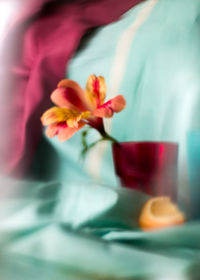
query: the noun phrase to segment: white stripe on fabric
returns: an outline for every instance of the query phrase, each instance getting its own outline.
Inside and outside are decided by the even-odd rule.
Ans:
[[[116,52],[113,64],[111,68],[110,76],[109,99],[114,97],[119,91],[121,83],[123,79],[130,50],[133,40],[137,31],[141,26],[147,19],[151,12],[153,8],[159,0],[149,0],[143,8],[141,9],[133,23],[125,30],[119,40],[116,50]],[[101,142],[94,147],[88,154],[86,167],[89,174],[96,179],[101,180],[100,175],[101,165],[103,156],[108,146],[108,142]],[[112,119],[105,119],[104,122],[106,131],[109,133],[111,132],[111,127]]]

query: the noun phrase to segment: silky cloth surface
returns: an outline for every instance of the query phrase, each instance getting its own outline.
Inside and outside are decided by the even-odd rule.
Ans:
[[[193,214],[200,217],[200,205],[199,201],[200,193],[199,183],[200,163],[200,108],[200,64],[198,58],[200,54],[199,19],[200,13],[200,0],[189,1],[185,0],[163,1],[152,0],[144,2],[129,10],[118,21],[99,28],[86,41],[70,61],[66,71],[66,77],[75,80],[84,88],[88,76],[92,73],[104,76],[107,84],[107,100],[119,94],[123,94],[127,102],[126,108],[111,119],[105,120],[106,130],[119,141],[143,141],[174,142],[178,144],[178,182],[177,186],[178,200],[181,204],[185,204],[187,210],[192,209]],[[45,180],[58,180],[65,183],[78,182],[89,182],[94,181],[116,186],[117,182],[113,164],[111,143],[106,141],[98,144],[88,152],[84,160],[80,160],[81,147],[81,130],[70,139],[61,144],[56,137],[50,139],[44,135],[35,160],[36,174],[37,178]],[[101,137],[95,130],[90,130],[87,139],[89,144]]]
[[[111,158],[111,151],[106,152],[102,161],[101,169],[97,170],[105,181],[112,183],[103,185],[91,183],[91,178],[78,161],[80,149],[80,134],[76,134],[69,142],[60,144],[56,138],[44,140],[39,152],[46,152],[46,156],[40,159],[40,165],[35,165],[42,179],[51,181],[49,183],[37,182],[16,182],[1,179],[0,194],[1,199],[0,208],[0,242],[1,247],[0,264],[0,279],[6,280],[59,279],[81,280],[110,279],[149,279],[158,280],[162,279],[191,280],[200,278],[200,242],[199,235],[200,227],[199,220],[194,221],[188,217],[185,225],[148,233],[141,231],[138,225],[138,217],[142,206],[148,198],[145,194],[117,187],[112,185],[115,175],[110,164]],[[113,120],[112,127],[112,134],[120,140],[140,140],[150,138],[156,140],[166,139],[166,134],[172,142],[179,131],[175,135],[168,121],[164,118],[159,118],[156,112],[162,113],[162,106],[171,95],[175,111],[170,110],[172,120],[176,116],[175,112],[180,99],[186,105],[192,96],[193,103],[198,104],[199,80],[195,78],[198,73],[198,62],[196,58],[199,50],[199,38],[198,34],[199,26],[199,1],[175,0],[173,1],[159,1],[145,23],[134,38],[124,78],[120,87],[120,93],[126,94],[126,98],[130,101],[126,111]],[[114,47],[124,29],[118,21],[115,26],[108,26],[95,34],[87,48],[81,50],[71,62],[66,76],[75,79],[84,87],[87,76],[92,72],[105,75],[110,89],[110,80],[109,71],[113,61],[113,53]],[[186,60],[182,58],[187,56],[187,67],[193,78],[190,84],[187,79],[181,79],[181,83],[177,84],[177,77],[174,73],[180,73],[180,67]],[[143,7],[138,7],[121,19],[128,27]],[[163,133],[158,134],[161,119],[167,124]],[[198,115],[194,110],[195,127],[198,131]],[[186,132],[188,128],[183,121],[183,132],[182,136],[186,139]],[[96,161],[91,164],[86,164],[85,169],[96,167]],[[180,51],[177,61],[177,38],[179,38]],[[102,39],[110,38],[113,33],[113,41],[109,39],[110,47]],[[149,74],[156,68],[156,79]],[[97,135],[92,132],[89,140],[94,140]],[[99,51],[100,47],[105,48],[103,57]],[[184,91],[181,86],[184,80],[184,90],[191,86],[188,91]],[[195,60],[196,67],[189,68],[188,64],[192,66]],[[164,30],[162,25],[164,18],[166,24]],[[164,60],[166,67],[160,67]],[[180,127],[171,121],[175,128]],[[91,162],[88,154],[87,163]],[[146,110],[135,110],[141,107]],[[122,29],[117,29],[119,23]],[[128,129],[129,123],[133,129]],[[178,29],[171,29],[175,25]],[[108,97],[112,94],[108,90]],[[170,37],[166,36],[170,31]],[[162,87],[162,95],[159,94]],[[78,183],[72,182],[78,179]],[[116,27],[117,33],[113,32]]]
[[[1,195],[0,212],[0,243],[1,247],[0,260],[0,280],[20,280],[73,279],[79,280],[100,279],[170,279],[191,280],[200,278],[200,241],[199,237],[200,225],[199,221],[189,221],[184,225],[152,232],[142,232],[138,226],[138,218],[141,209],[148,197],[142,193],[125,189],[117,189],[106,185],[88,184],[61,184],[57,182],[46,184],[39,182],[15,182],[8,180],[3,180],[4,186],[0,188]]]

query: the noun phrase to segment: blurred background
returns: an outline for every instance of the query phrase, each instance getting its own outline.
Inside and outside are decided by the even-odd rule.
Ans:
[[[13,14],[17,13],[19,9],[21,6],[20,4],[24,1],[20,0],[0,0],[0,39],[0,46],[2,46],[2,43],[4,39],[6,32],[12,22],[12,18]]]

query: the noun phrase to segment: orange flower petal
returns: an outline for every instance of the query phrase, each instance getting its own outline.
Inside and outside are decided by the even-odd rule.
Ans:
[[[62,142],[67,140],[73,136],[77,131],[85,125],[83,122],[79,124],[77,128],[68,127],[65,122],[60,122],[62,123],[55,123],[48,126],[46,130],[46,135],[51,138],[56,136],[57,135],[58,135],[58,139]]]
[[[59,123],[54,123],[49,125],[46,130],[46,135],[51,138],[52,138],[57,135],[59,134],[60,130],[65,128],[67,127],[66,122],[61,122]]]
[[[69,139],[80,129],[86,124],[84,123],[79,123],[79,126],[76,128],[67,127],[60,130],[58,134],[58,137],[59,141],[63,142],[64,141],[68,140]]]
[[[96,109],[96,108],[104,103],[106,95],[106,86],[105,82],[104,77],[101,76],[97,77],[94,75],[90,75],[87,81],[86,85],[86,89],[85,94],[88,101],[92,109]]]
[[[41,121],[44,126],[49,125],[53,123],[56,123],[63,120],[59,119],[61,118],[57,116],[59,115],[57,114],[59,109],[58,107],[53,107],[44,112],[41,118]]]
[[[126,102],[123,96],[121,95],[119,95],[110,100],[111,102],[111,107],[113,111],[117,113],[122,111],[125,107],[126,106]]]
[[[70,128],[71,127],[77,128],[79,125],[80,121],[85,120],[86,120],[91,116],[91,112],[90,111],[86,111],[79,114],[80,115],[71,118],[67,120],[67,124]]]
[[[125,107],[126,106],[126,102],[123,96],[121,95],[119,95],[114,98],[110,100],[101,106],[93,112],[93,114],[94,116],[104,118],[102,117],[109,118],[113,116],[113,113],[117,113],[122,111]]]
[[[94,111],[93,110],[93,114],[95,117],[104,118],[111,118],[113,115],[113,110],[107,106],[108,107],[102,107]]]
[[[53,107],[49,109],[42,115],[41,120],[43,125],[49,125],[54,123],[58,123],[62,122],[67,121],[70,119],[75,119],[80,118],[78,117],[82,114],[74,110],[70,110],[66,108],[57,107]]]
[[[66,79],[62,81],[58,84],[58,88],[52,92],[54,93],[51,94],[51,99],[53,103],[60,107],[65,107],[69,109],[80,111],[84,111],[88,109],[88,106],[86,101],[85,98],[84,92],[80,86],[75,82],[71,80]]]

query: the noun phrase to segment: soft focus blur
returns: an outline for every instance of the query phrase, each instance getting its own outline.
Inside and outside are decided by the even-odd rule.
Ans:
[[[21,1],[17,0],[1,0],[0,3],[0,46],[2,46],[2,44],[6,35],[6,31],[7,31],[9,27],[12,22],[12,15],[16,13],[20,6]]]
[[[7,60],[5,57],[7,48],[10,49],[11,45],[9,42],[8,44],[8,38],[9,32],[17,19],[20,15],[21,14],[21,10],[24,6],[25,1],[23,0],[0,0],[0,78],[1,76],[0,83],[0,104],[4,104],[4,108],[6,107],[5,104],[6,96],[5,91],[6,83],[8,79],[6,75]],[[0,115],[0,130],[5,132],[7,126],[5,120],[4,112],[5,111],[1,110]],[[0,172],[1,174],[3,163],[4,163],[2,153],[2,148],[0,148]],[[3,133],[1,133],[0,138],[0,146],[3,145],[4,140],[3,139]],[[15,42],[12,43],[12,47],[14,50],[15,48]]]
[[[32,159],[32,165],[27,176],[21,179],[17,178],[0,177],[0,280],[107,280],[132,280],[200,280],[200,274],[200,184],[200,117],[199,113],[200,99],[200,85],[199,81],[200,67],[198,60],[199,54],[200,0],[164,0],[147,0],[129,10],[120,20],[86,33],[69,64],[64,61],[67,78],[75,80],[83,87],[87,77],[92,73],[106,77],[108,84],[108,100],[114,94],[122,93],[127,99],[127,109],[118,117],[107,123],[113,135],[119,141],[168,141],[178,143],[179,163],[179,189],[177,189],[181,210],[185,211],[187,220],[185,224],[152,232],[144,232],[139,228],[138,217],[149,196],[142,192],[119,187],[113,168],[110,142],[104,155],[100,146],[95,147],[84,161],[80,161],[81,141],[81,134],[77,134],[66,142],[61,144],[56,138],[48,139],[43,130],[42,139]],[[47,10],[42,21],[29,33],[20,33],[6,41],[7,35],[18,19],[25,15],[30,18],[27,8],[30,4],[48,3],[49,0],[0,0],[0,49],[6,49],[6,55],[0,56],[0,105],[0,126],[0,141],[5,138],[6,142],[17,143],[23,133],[21,126],[31,139],[30,132],[24,124],[26,119],[17,127],[18,111],[29,112],[28,105],[31,109],[40,107],[42,96],[36,93],[46,93],[49,100],[49,84],[54,83],[56,65],[60,66],[70,41],[64,31],[66,14],[62,8],[63,18],[54,24],[54,6]],[[78,31],[83,22],[95,21],[98,14],[103,17],[102,6],[94,18],[88,5],[88,19],[82,8],[77,22],[77,14],[72,10],[67,16],[73,20],[69,25],[69,36],[76,26]],[[1,85],[6,82],[10,85],[11,77],[4,75],[5,69],[16,78],[16,85],[9,91],[2,90]],[[16,63],[5,63],[10,49],[17,50],[24,50],[17,56]],[[2,110],[14,115],[13,108],[17,110],[13,123],[7,120]],[[107,0],[77,0],[82,3],[104,3],[113,1]],[[10,154],[20,151],[20,146],[15,144],[13,149],[7,149]],[[96,134],[90,131],[88,137],[91,142],[96,139]],[[77,2],[74,0],[51,0],[55,3],[62,2]],[[16,133],[17,138],[10,136],[17,126]],[[100,175],[100,183],[95,179],[95,174]],[[67,37],[62,45],[58,39]],[[32,110],[34,116],[40,117],[37,111]],[[23,145],[24,149],[30,150],[30,146]],[[31,129],[40,127],[32,125]],[[61,46],[67,48],[60,51]],[[49,20],[47,15],[52,15]],[[31,107],[36,99],[35,105]]]

